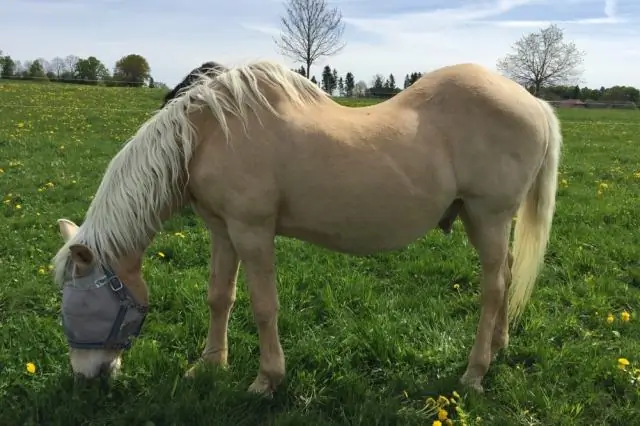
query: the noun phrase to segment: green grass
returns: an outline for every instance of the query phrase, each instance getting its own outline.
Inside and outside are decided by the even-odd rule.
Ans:
[[[163,94],[154,90],[84,87],[68,85],[0,83],[0,212],[0,424],[129,424],[290,425],[363,424],[431,425],[435,415],[425,408],[425,398],[461,392],[460,404],[469,424],[504,425],[640,425],[640,385],[631,382],[629,373],[617,369],[617,358],[626,357],[631,363],[629,370],[640,366],[640,175],[640,115],[637,111],[561,110],[565,147],[557,212],[545,269],[520,326],[512,330],[510,346],[493,364],[485,380],[485,395],[463,393],[457,382],[464,369],[479,315],[477,258],[458,222],[450,238],[435,230],[402,251],[361,258],[337,254],[292,240],[279,239],[277,249],[281,311],[279,322],[288,368],[286,381],[272,400],[262,400],[244,392],[258,371],[258,343],[242,274],[237,302],[230,323],[230,368],[226,371],[209,370],[192,381],[181,379],[188,362],[197,358],[204,344],[209,319],[205,301],[209,254],[208,238],[199,218],[189,213],[172,218],[150,248],[144,267],[151,294],[152,309],[139,340],[124,358],[123,375],[112,382],[74,387],[59,318],[60,296],[48,272],[49,261],[62,242],[55,221],[62,216],[80,223],[109,160],[159,103]],[[25,371],[27,361],[38,366],[35,375]],[[629,323],[619,320],[623,310],[632,314]],[[449,406],[450,417],[461,424],[459,415]],[[616,318],[612,325],[606,322],[608,312]]]

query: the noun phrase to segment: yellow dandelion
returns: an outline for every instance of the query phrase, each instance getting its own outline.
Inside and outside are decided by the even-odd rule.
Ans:
[[[630,315],[627,311],[623,311],[621,314],[621,320],[624,322],[628,322],[630,319]]]
[[[442,424],[440,420],[434,420],[432,424],[432,426],[442,426]]]
[[[181,232],[176,232],[174,235],[181,238],[185,238],[185,235]]]
[[[35,374],[36,372],[36,367],[34,363],[30,362],[27,362],[29,363],[26,363],[26,371],[31,374]]]
[[[618,361],[618,368],[623,369],[623,370],[630,364],[628,360],[625,358],[619,358]]]
[[[452,393],[452,394],[455,398],[459,399],[461,398],[457,391],[454,390]]]
[[[164,256],[166,255],[162,252],[158,252],[158,256],[162,258],[166,257]]]
[[[449,399],[442,395],[441,394],[438,398],[437,403],[438,401],[438,405],[442,405],[445,406],[449,405],[450,402]]]
[[[448,416],[448,412],[447,411],[443,409],[439,409],[438,412],[438,419],[442,421],[446,420]]]
[[[460,285],[457,283],[456,282],[453,286],[453,287],[455,290],[459,290],[460,289]]]
[[[20,209],[23,207],[19,204],[16,204],[15,207],[16,209]]]
[[[41,267],[38,269],[38,273],[41,274],[45,274],[46,272],[45,268]]]
[[[599,188],[602,189],[608,189],[608,184],[604,182],[602,182],[599,184]]]
[[[609,313],[606,319],[606,321],[608,324],[612,324],[614,322],[614,318],[612,314],[610,313]]]
[[[49,182],[45,185],[51,188],[52,187],[54,187],[54,184],[51,182]]]
[[[18,128],[22,128],[24,127],[24,123],[23,122],[19,122],[17,125]]]
[[[0,174],[4,173],[4,171],[1,167],[0,170]]]
[[[633,177],[640,178],[640,171],[636,172],[632,175],[635,176]]]
[[[64,145],[60,145],[59,149],[62,150],[64,150]]]

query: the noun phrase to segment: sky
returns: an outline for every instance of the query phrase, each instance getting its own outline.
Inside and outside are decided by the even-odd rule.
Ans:
[[[586,53],[581,84],[595,88],[619,84],[640,87],[640,2],[633,0],[328,0],[330,6],[339,8],[343,15],[345,48],[337,55],[320,58],[311,69],[318,80],[324,66],[329,65],[343,75],[349,71],[369,85],[376,73],[387,76],[392,72],[400,86],[405,75],[414,71],[424,72],[455,63],[475,62],[494,69],[497,60],[512,51],[513,44],[522,36],[554,22],[564,30],[565,37]],[[15,59],[24,61],[73,54],[80,57],[97,56],[111,71],[118,58],[130,53],[142,54],[149,61],[153,78],[173,87],[192,69],[207,61],[213,60],[229,66],[259,59],[275,59],[293,68],[302,65],[280,54],[273,40],[280,32],[279,18],[285,11],[283,0],[0,0],[1,49]]]

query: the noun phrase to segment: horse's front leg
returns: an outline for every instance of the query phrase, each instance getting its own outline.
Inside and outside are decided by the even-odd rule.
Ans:
[[[201,361],[222,365],[227,365],[228,349],[227,331],[229,319],[236,297],[236,285],[239,263],[238,256],[230,240],[225,236],[211,234],[211,248],[210,277],[208,289],[207,301],[209,308],[209,324],[206,344],[201,357]],[[193,374],[195,366],[187,373]]]
[[[275,273],[275,247],[273,231],[267,227],[249,226],[235,221],[228,224],[229,234],[244,267],[254,319],[258,328],[260,351],[260,359],[258,375],[249,388],[250,391],[262,394],[271,395],[282,381],[285,375],[285,359],[279,337],[277,319],[279,307]]]

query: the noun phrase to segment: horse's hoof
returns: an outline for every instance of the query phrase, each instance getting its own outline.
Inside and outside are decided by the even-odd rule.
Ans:
[[[268,398],[272,398],[275,390],[268,379],[259,375],[249,387],[248,390],[251,394],[252,393]]]
[[[460,380],[460,383],[465,387],[471,390],[480,394],[484,394],[484,389],[481,383],[482,381],[482,377],[469,377],[465,373]]]

